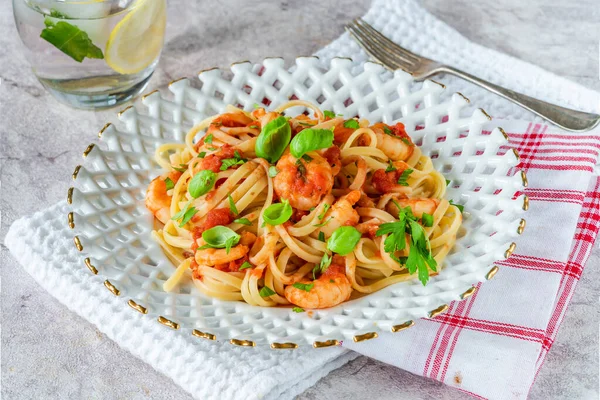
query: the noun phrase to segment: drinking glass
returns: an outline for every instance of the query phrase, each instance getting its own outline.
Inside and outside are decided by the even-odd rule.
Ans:
[[[36,76],[46,89],[62,102],[77,108],[92,109],[111,107],[133,98],[145,88],[158,62],[164,39],[166,20],[166,0],[13,0],[13,8],[16,25],[27,52],[27,57]]]

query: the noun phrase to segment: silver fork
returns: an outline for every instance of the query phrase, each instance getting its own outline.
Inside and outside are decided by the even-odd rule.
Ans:
[[[420,81],[441,73],[455,75],[484,88],[517,104],[556,125],[566,130],[577,132],[589,131],[600,124],[600,115],[573,110],[536,99],[528,96],[499,86],[462,71],[415,54],[401,47],[386,37],[366,22],[359,18],[346,25],[346,30],[355,38],[358,43],[371,57],[380,62],[387,68],[391,70],[400,69],[412,75],[415,80]]]

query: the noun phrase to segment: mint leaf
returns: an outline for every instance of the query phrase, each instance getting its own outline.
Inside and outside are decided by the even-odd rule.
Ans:
[[[65,14],[53,8],[51,9],[50,10],[50,16],[56,18],[65,19],[69,19],[69,17]]]
[[[64,53],[78,62],[82,62],[84,58],[89,57],[87,58],[103,59],[104,57],[102,50],[93,44],[87,33],[81,30],[77,27],[64,21],[60,21],[55,23],[49,18],[45,18],[44,23],[47,26],[41,32],[40,37],[47,41]]]

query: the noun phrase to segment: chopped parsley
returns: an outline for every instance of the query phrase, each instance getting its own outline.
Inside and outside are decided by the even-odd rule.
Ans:
[[[249,128],[252,129],[258,129],[258,126],[256,125],[250,125]]]
[[[301,313],[306,311],[302,308],[297,306],[292,308],[292,311],[296,313]]]
[[[252,224],[252,223],[249,219],[245,218],[240,218],[242,219],[236,219],[232,222],[244,225],[251,226]]]
[[[239,267],[238,271],[245,270],[243,269],[253,268],[253,265],[247,261],[243,261],[245,262]]]
[[[323,211],[318,217],[319,220],[322,220],[325,216],[330,207],[331,207],[330,204],[326,203],[325,202]]]
[[[326,241],[325,238],[324,232],[320,231],[318,235],[318,240],[324,242]]]
[[[321,274],[325,272],[330,265],[332,261],[332,257],[329,254],[325,253],[324,254],[319,264],[314,267],[312,271],[313,279],[316,279],[316,275],[317,273]]]
[[[179,165],[181,166],[177,167],[172,166],[173,169],[177,171],[182,173],[186,171],[188,168],[189,167],[185,164],[181,164]]]
[[[408,138],[404,137],[402,137],[400,138],[402,142],[403,142],[408,146],[413,146],[413,145]]]
[[[166,186],[166,190],[170,190],[174,188],[174,183],[168,176],[164,181]]]
[[[210,134],[205,137],[204,143],[208,144],[212,144],[213,140],[213,134]]]
[[[332,217],[323,222],[318,224],[314,224],[313,226],[318,227],[322,227],[328,224],[329,222],[332,218]]]
[[[264,286],[259,292],[259,293],[261,297],[268,297],[273,295],[277,293],[276,292],[270,288],[266,286]]]
[[[445,180],[446,182],[446,186],[448,186],[449,185],[451,181],[447,179]]]
[[[199,158],[203,158],[205,157],[207,153],[204,151],[202,152],[200,152],[197,157]]]
[[[179,227],[183,227],[186,223],[190,221],[191,219],[197,212],[196,208],[194,207],[189,208],[189,207],[191,203],[187,203],[185,207],[173,216],[171,219],[176,221],[180,221]]]
[[[292,286],[298,289],[308,292],[314,287],[314,283],[307,284],[298,282],[296,284],[295,282]]]
[[[230,211],[235,215],[238,215],[239,213],[236,207],[235,203],[232,198],[231,195],[228,195],[228,199]]]
[[[335,118],[335,113],[332,111],[328,110],[324,110],[323,113],[326,118],[331,118],[331,119]]]
[[[224,159],[222,160],[222,164],[220,168],[221,171],[224,171],[231,167],[236,165],[240,165],[244,164],[247,160],[241,157],[241,156],[237,150],[234,153],[234,158],[230,158]]]
[[[388,126],[384,125],[383,129],[385,134],[392,136],[396,136],[393,133],[393,132]]]
[[[269,177],[274,178],[279,172],[279,170],[274,166],[270,166],[268,170],[268,173]]]
[[[412,169],[407,169],[403,171],[397,182],[397,184],[401,185],[402,186],[409,186],[407,182],[407,180],[409,176],[413,171]]]
[[[388,161],[388,166],[385,171],[386,173],[389,172],[396,171],[397,169],[393,164],[391,160]]]
[[[312,161],[314,159],[306,154],[304,154],[303,156],[302,154],[302,159],[303,159],[308,162]]]

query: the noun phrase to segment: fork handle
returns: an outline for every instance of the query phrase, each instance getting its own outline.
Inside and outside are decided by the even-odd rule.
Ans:
[[[524,108],[562,128],[569,131],[580,132],[589,130],[596,126],[600,121],[600,115],[573,110],[546,102],[502,87],[484,80],[472,75],[449,66],[442,66],[435,71],[451,74],[457,76],[486,89]]]

